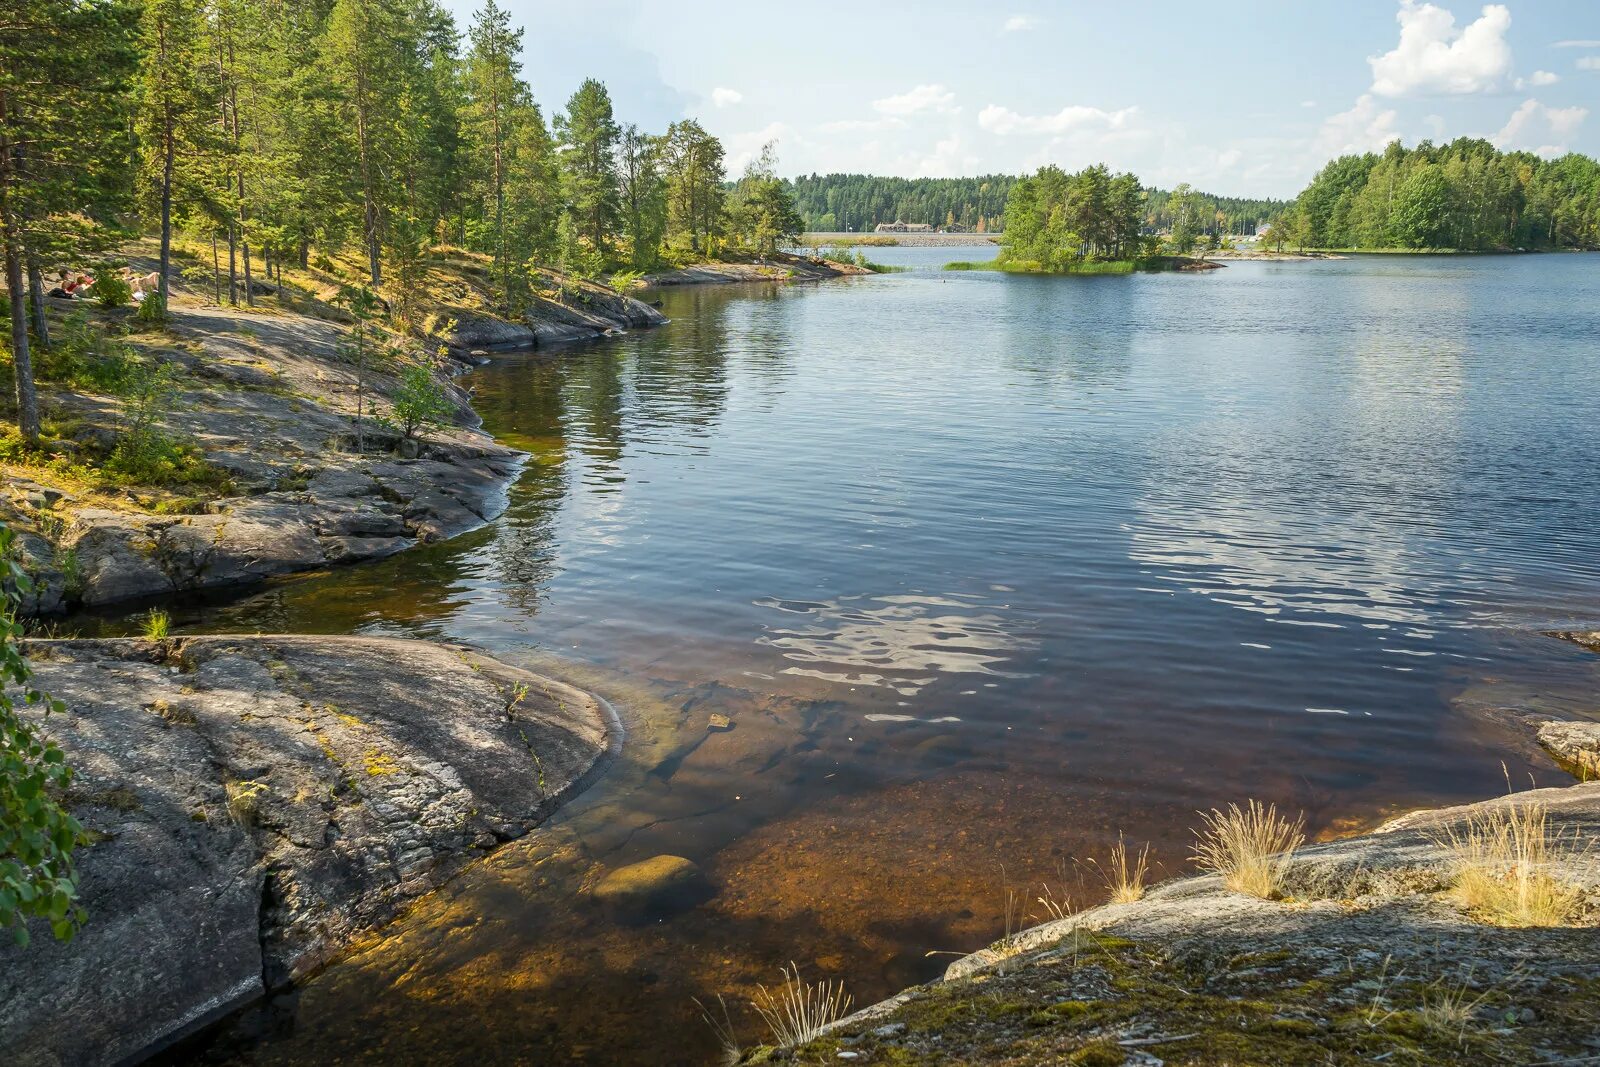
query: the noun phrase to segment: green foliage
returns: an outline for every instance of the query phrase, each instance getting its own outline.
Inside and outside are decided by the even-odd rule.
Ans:
[[[794,206],[793,199],[785,184],[776,178],[775,143],[768,142],[736,185],[727,205],[729,229],[741,243],[761,257],[770,256],[782,246],[797,243],[804,224]]]
[[[566,113],[556,116],[555,125],[560,144],[560,161],[564,193],[578,233],[603,260],[608,253],[611,238],[621,220],[615,154],[621,132],[614,118],[611,99],[603,83],[591,78],[584,81],[568,101]]]
[[[140,325],[150,327],[158,327],[166,324],[168,320],[166,301],[160,292],[149,292],[136,311],[134,318]]]
[[[78,389],[110,395],[119,395],[126,387],[135,362],[130,346],[107,335],[105,330],[91,322],[87,313],[79,311],[69,316],[53,330],[54,342],[50,348],[39,351],[35,369],[42,380],[59,382]]]
[[[1462,137],[1443,146],[1424,141],[1409,150],[1394,141],[1383,152],[1339,157],[1323,167],[1294,203],[1304,222],[1293,234],[1311,248],[1446,248],[1476,250],[1516,248],[1591,248],[1600,246],[1600,163],[1574,153],[1550,161],[1526,152],[1502,153],[1486,140]]]
[[[805,230],[813,232],[871,231],[877,223],[907,222],[958,226],[971,232],[994,232],[1000,228],[1000,218],[1015,178],[1008,175],[985,175],[969,178],[904,178],[838,173],[804,176],[787,183]]]
[[[132,301],[132,287],[119,273],[107,268],[98,272],[89,290],[100,306],[107,309],[125,306]]]
[[[433,371],[423,366],[413,366],[403,373],[399,387],[393,396],[391,417],[400,429],[404,438],[409,439],[424,429],[443,425],[452,411],[452,405]]]
[[[1128,260],[1142,253],[1141,229],[1144,191],[1133,174],[1112,175],[1104,165],[1095,165],[1070,176],[1054,166],[1043,167],[1031,178],[1019,179],[1012,188],[1005,211],[1005,231],[1000,258],[1003,264],[1014,263],[1038,264],[1045,270],[1063,272],[1079,268],[1088,260]]]
[[[161,428],[161,420],[171,412],[177,393],[174,372],[169,364],[136,364],[131,368],[121,392],[123,407],[119,439],[105,465],[107,474],[130,481],[151,484],[161,484],[178,480],[186,458],[184,450]]]
[[[9,930],[20,945],[30,939],[25,923],[32,918],[46,919],[57,939],[70,940],[85,916],[76,904],[77,878],[72,856],[84,833],[81,826],[58,800],[74,779],[59,747],[41,733],[38,722],[23,716],[19,706],[44,708],[46,714],[64,712],[64,705],[32,686],[30,665],[20,649],[23,630],[16,616],[21,594],[30,589],[30,580],[14,557],[14,534],[0,524],[0,680],[0,929]]]
[[[170,633],[170,614],[163,609],[151,609],[146,615],[141,630],[141,634],[145,639],[158,641],[167,639]]]

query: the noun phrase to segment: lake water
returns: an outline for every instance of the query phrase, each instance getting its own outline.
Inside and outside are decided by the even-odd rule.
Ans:
[[[1502,709],[1592,712],[1593,657],[1536,631],[1596,620],[1600,574],[1600,256],[1375,257],[1311,263],[1239,263],[1207,274],[1058,279],[930,269],[978,249],[869,249],[914,271],[809,286],[687,289],[663,294],[672,324],[573,352],[505,357],[471,378],[488,429],[533,456],[504,517],[480,532],[384,562],[296,582],[178,617],[188,629],[389,633],[466,641],[603,693],[631,730],[622,760],[545,830],[501,850],[206,1055],[254,1062],[705,1063],[716,1048],[692,1001],[724,995],[745,1038],[758,1036],[746,999],[793,959],[808,978],[839,977],[862,1004],[938,974],[951,958],[1003,934],[1006,895],[1096,897],[1091,867],[1119,837],[1151,846],[1162,876],[1184,871],[1197,810],[1255,796],[1305,813],[1314,833],[1349,831],[1403,807],[1476,798],[1561,775],[1517,740]],[[609,868],[666,853],[694,859],[718,889],[700,906],[634,927],[612,925],[581,892]]]

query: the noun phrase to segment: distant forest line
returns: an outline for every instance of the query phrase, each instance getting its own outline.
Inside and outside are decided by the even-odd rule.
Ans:
[[[1574,152],[1551,160],[1528,152],[1504,152],[1483,139],[1461,138],[1441,145],[1426,140],[1409,149],[1394,141],[1383,152],[1343,156],[1328,162],[1293,200],[1229,197],[1188,189],[1141,189],[1140,226],[1147,233],[1171,233],[1176,224],[1208,237],[1250,236],[1265,232],[1277,247],[1488,250],[1526,248],[1600,248],[1600,162]],[[858,174],[811,175],[786,182],[808,232],[870,231],[879,223],[900,221],[975,232],[1000,233],[1006,229],[1007,205],[1022,178],[998,173],[967,178],[895,178]]]
[[[994,174],[963,178],[903,178],[837,173],[799,177],[789,182],[795,206],[809,232],[871,231],[879,223],[905,222],[994,234],[1003,230],[1005,205],[1019,176]],[[1192,195],[1204,221],[1203,232],[1221,235],[1251,235],[1260,223],[1285,210],[1289,203],[1283,200],[1228,197],[1198,191]],[[1147,226],[1157,229],[1170,228],[1170,190],[1148,189],[1143,214]]]

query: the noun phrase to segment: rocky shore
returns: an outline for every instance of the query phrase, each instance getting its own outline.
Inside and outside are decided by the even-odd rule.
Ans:
[[[88,924],[67,944],[38,929],[28,949],[0,945],[0,1062],[21,1065],[114,1063],[139,1058],[317,969],[358,933],[387,921],[410,900],[438,886],[473,857],[536,826],[603,767],[622,742],[617,718],[603,702],[579,690],[459,647],[373,637],[222,637],[30,642],[38,685],[64,700],[69,710],[47,726],[78,773],[68,801],[92,839],[77,855]]]
[[[665,318],[642,302],[597,289],[582,308],[546,308],[518,323],[463,311],[448,318],[449,357],[434,372],[451,408],[448,425],[405,440],[395,429],[369,424],[363,453],[355,450],[356,367],[348,356],[345,326],[308,314],[178,306],[166,335],[150,348],[176,371],[176,394],[161,430],[195,446],[225,485],[221,491],[208,487],[191,497],[96,489],[65,468],[41,467],[14,473],[0,493],[0,519],[18,531],[25,564],[38,580],[26,611],[38,615],[191,591],[249,584],[269,577],[375,558],[467,531],[498,515],[524,456],[482,433],[467,392],[454,380],[490,349],[588,339],[631,325],[656,325]],[[57,423],[71,427],[74,450],[107,452],[119,433],[123,416],[112,399],[80,391],[50,390],[45,399]],[[367,413],[385,410],[399,385],[400,369],[376,353],[364,375]]]
[[[743,1062],[942,1064],[1346,1064],[1384,1062],[1415,1064],[1579,1064],[1600,1061],[1600,858],[1593,846],[1600,829],[1600,781],[1566,787],[1530,791],[1476,804],[1412,813],[1361,836],[1306,847],[1295,853],[1281,896],[1268,900],[1231,891],[1217,875],[1187,877],[1155,886],[1136,901],[1092,908],[1022,932],[951,964],[942,979],[856,1012],[797,1050],[757,1048]],[[1545,808],[1550,856],[1534,862],[1575,896],[1568,922],[1559,925],[1517,927],[1468,910],[1450,891],[1460,862],[1450,843],[1490,818],[1532,805]],[[1540,725],[1539,738],[1564,764],[1580,769],[1600,766],[1600,722],[1559,722]]]
[[[848,276],[874,274],[869,268],[817,258],[779,253],[762,262],[721,262],[697,264],[679,269],[648,274],[642,280],[650,287],[662,287],[689,285],[767,282],[816,281]]]

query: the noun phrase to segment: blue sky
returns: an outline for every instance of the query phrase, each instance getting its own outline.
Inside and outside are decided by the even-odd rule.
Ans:
[[[1600,4],[1600,0],[1509,0],[1502,4],[1404,0],[1150,2],[850,3],[821,0],[808,4],[700,2],[501,0],[525,29],[524,72],[547,113],[559,107],[585,75],[608,83],[620,118],[656,131],[684,115],[696,116],[728,145],[730,170],[736,170],[768,140],[775,140],[782,173],[850,171],[929,177],[1030,170],[1047,162],[1070,168],[1103,161],[1161,187],[1186,180],[1211,192],[1291,196],[1328,157],[1381,147],[1387,140],[1483,136],[1506,148],[1600,155]],[[476,0],[445,0],[466,27]]]

